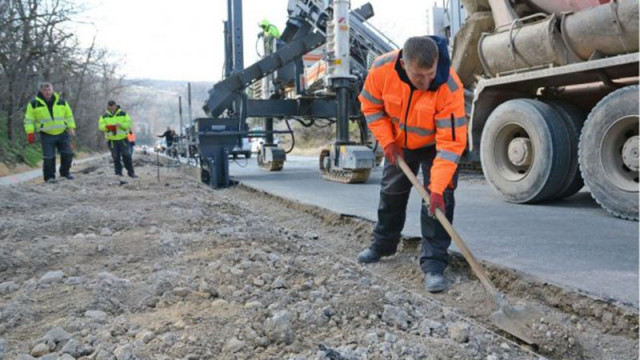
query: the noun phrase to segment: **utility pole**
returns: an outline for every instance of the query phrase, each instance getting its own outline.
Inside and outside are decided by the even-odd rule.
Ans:
[[[179,114],[180,128],[180,132],[179,133],[181,138],[183,134],[183,132],[182,134],[183,122],[182,109],[182,105],[181,96],[179,96]]]
[[[189,126],[191,126],[193,125],[192,112],[192,105],[191,88],[191,84],[189,81],[188,86],[188,114]]]
[[[195,128],[193,123],[192,114],[191,88],[191,84],[189,81],[187,91],[188,99],[188,121],[189,123],[188,130],[185,137],[185,143],[187,147],[187,162],[190,163],[191,159],[196,157],[192,153],[192,145],[196,144],[195,133]],[[197,166],[197,161],[196,164]]]

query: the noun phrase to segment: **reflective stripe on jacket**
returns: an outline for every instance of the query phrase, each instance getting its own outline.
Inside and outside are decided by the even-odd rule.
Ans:
[[[431,170],[431,191],[442,194],[451,181],[467,143],[467,122],[464,105],[464,89],[456,73],[450,66],[447,55],[441,70],[441,62],[437,63],[440,75],[435,78],[442,83],[433,83],[433,90],[421,91],[404,81],[398,71],[400,51],[395,51],[383,55],[375,60],[369,72],[362,91],[359,96],[362,111],[366,118],[368,126],[381,145],[385,147],[393,142],[403,148],[416,149],[435,145],[438,153]]]
[[[24,129],[26,133],[33,133],[36,131],[43,132],[52,135],[57,135],[62,133],[68,128],[75,129],[76,125],[73,116],[72,110],[66,101],[60,98],[58,94],[54,92],[52,111],[50,112],[46,102],[39,93],[32,101],[27,104],[24,122]]]
[[[127,113],[118,108],[112,115],[108,110],[99,118],[99,130],[105,133],[105,138],[108,140],[121,140],[127,138],[129,129],[131,128],[131,119]],[[119,125],[115,133],[112,132],[107,129],[107,125]]]

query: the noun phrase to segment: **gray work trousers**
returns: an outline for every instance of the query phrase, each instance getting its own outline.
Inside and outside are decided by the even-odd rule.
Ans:
[[[381,255],[386,256],[394,254],[399,243],[406,218],[406,208],[412,184],[399,167],[386,162],[381,183],[380,199],[378,211],[378,220],[374,229],[372,250]],[[430,216],[422,200],[420,221],[422,238],[421,244],[420,265],[424,273],[431,272],[442,273],[448,263],[449,256],[447,251],[451,241],[450,237],[438,220]],[[415,175],[421,167],[423,175],[423,183],[427,188],[430,182],[431,170],[436,154],[435,146],[413,150],[404,149],[404,159]],[[445,203],[446,216],[452,223],[455,203],[454,192],[457,185],[458,171],[453,176],[452,186],[445,190],[443,196]]]

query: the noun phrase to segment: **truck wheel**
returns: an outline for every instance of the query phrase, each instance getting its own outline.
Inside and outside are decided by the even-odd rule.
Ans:
[[[570,143],[568,144],[570,152],[570,164],[566,171],[566,177],[561,187],[557,193],[551,199],[560,199],[568,197],[578,192],[584,186],[584,182],[579,170],[578,151],[578,144],[581,130],[585,120],[585,114],[577,107],[569,103],[558,101],[545,101],[555,110],[563,121],[567,129]]]
[[[639,91],[637,85],[616,90],[605,97],[592,109],[583,128],[579,144],[579,160],[581,173],[593,197],[602,207],[615,216],[626,219],[638,221],[638,206],[639,130],[638,99]]]
[[[481,136],[480,154],[483,171],[490,185],[507,201],[517,203],[530,203],[546,200],[558,192],[566,175],[566,171],[570,162],[569,135],[565,125],[558,114],[548,104],[529,99],[514,99],[500,105],[490,114]]]

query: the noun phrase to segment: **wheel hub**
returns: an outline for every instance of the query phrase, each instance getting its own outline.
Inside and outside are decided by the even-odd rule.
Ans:
[[[617,119],[605,130],[604,135],[600,143],[600,160],[605,174],[613,185],[624,191],[633,192],[638,192],[638,115],[628,115]]]
[[[637,135],[631,137],[625,141],[622,151],[622,156],[624,165],[633,171],[638,172],[640,166],[639,163],[639,143],[640,137]]]
[[[521,137],[517,137],[510,141],[508,148],[508,156],[509,160],[513,165],[518,166],[530,166],[532,159],[532,147],[531,142],[529,138]]]

